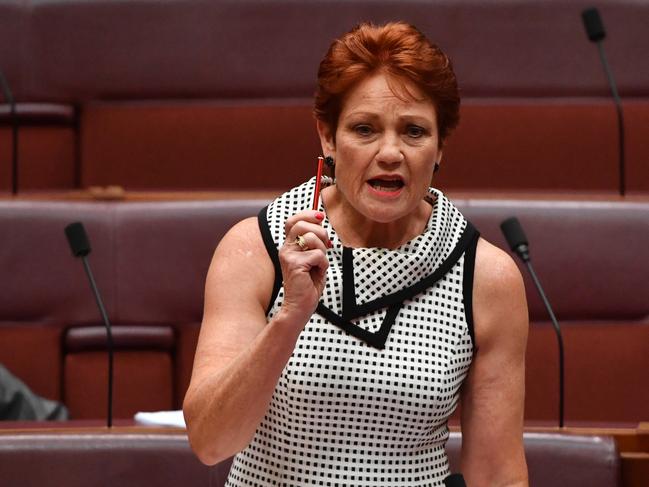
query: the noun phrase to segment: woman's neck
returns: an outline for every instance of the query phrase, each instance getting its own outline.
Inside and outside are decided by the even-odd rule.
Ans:
[[[343,194],[334,187],[330,187],[323,190],[321,194],[327,217],[343,245],[347,247],[360,248],[380,248],[395,249],[419,235],[424,231],[431,215],[432,205],[422,199],[421,204],[411,213],[397,220],[385,223],[373,221],[355,209],[346,199]]]

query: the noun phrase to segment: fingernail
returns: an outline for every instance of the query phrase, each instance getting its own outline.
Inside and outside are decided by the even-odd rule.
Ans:
[[[319,220],[323,220],[325,215],[321,212],[318,212],[315,214],[315,218]]]
[[[331,240],[328,240],[328,247],[331,248],[333,247],[333,242],[332,244]]]

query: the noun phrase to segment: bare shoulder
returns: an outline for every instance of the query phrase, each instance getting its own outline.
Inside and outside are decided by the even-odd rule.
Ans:
[[[506,252],[482,238],[480,238],[477,246],[475,268],[475,284],[486,292],[496,293],[500,293],[508,291],[523,285],[521,274],[512,257]]]
[[[266,324],[265,309],[271,296],[274,279],[274,268],[264,244],[256,218],[248,218],[238,223],[226,233],[215,250],[206,280],[203,318],[198,340],[188,395],[226,365],[254,340]]]
[[[269,300],[274,280],[274,268],[264,244],[256,216],[242,220],[231,228],[221,240],[215,251],[206,282],[206,315],[210,311],[209,306],[212,301],[220,302],[221,307],[226,303],[221,299],[227,299],[230,295],[243,292],[246,296],[256,298],[263,306],[268,305],[262,301]]]
[[[256,217],[249,217],[235,224],[224,236],[217,247],[217,251],[234,251],[238,253],[238,250],[245,249],[256,250],[265,249],[258,222]]]
[[[224,236],[217,247],[215,254],[216,258],[232,257],[237,258],[243,257],[245,261],[252,257],[259,256],[268,257],[263,240],[257,219],[256,217],[251,217],[243,220],[234,225]],[[262,255],[259,255],[262,250]]]
[[[522,276],[512,257],[501,249],[481,238],[477,246],[474,276],[473,305],[476,339],[478,346],[488,344],[494,336],[501,335],[505,332],[526,336],[528,323],[527,306]]]
[[[206,280],[203,318],[198,341],[192,377],[192,384],[201,382],[212,375],[214,371],[233,358],[258,335],[266,324],[265,309],[270,299],[274,280],[274,267],[266,250],[256,218],[248,218],[234,225],[221,240],[214,253]]]

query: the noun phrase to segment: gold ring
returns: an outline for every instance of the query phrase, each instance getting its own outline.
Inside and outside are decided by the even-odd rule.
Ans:
[[[303,235],[298,235],[295,240],[294,243],[298,245],[299,246],[301,250],[306,251],[304,250],[309,250],[309,248]]]

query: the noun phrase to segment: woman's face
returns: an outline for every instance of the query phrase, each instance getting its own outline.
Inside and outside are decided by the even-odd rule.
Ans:
[[[405,96],[397,97],[390,88],[384,74],[376,74],[360,82],[345,96],[334,139],[323,124],[318,124],[323,148],[336,159],[336,188],[353,209],[372,221],[387,223],[412,215],[422,202],[432,178],[434,165],[441,159],[435,109],[433,103],[412,83],[406,83],[407,92],[415,97]]]

